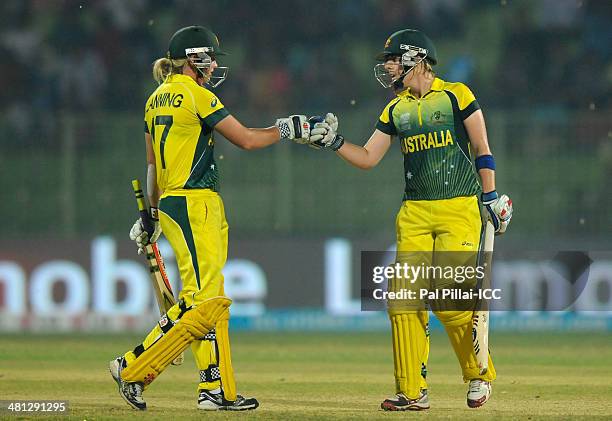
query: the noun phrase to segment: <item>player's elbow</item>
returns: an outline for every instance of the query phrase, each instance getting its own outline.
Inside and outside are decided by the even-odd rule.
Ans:
[[[239,148],[243,150],[250,151],[256,149],[255,143],[248,140],[244,140],[236,144]]]
[[[352,159],[348,157],[342,156],[345,160],[353,166],[359,169],[364,170],[369,170],[373,168],[377,164],[376,162],[372,162],[366,159]]]
[[[251,129],[247,129],[244,134],[244,135],[240,137],[240,141],[237,144],[238,147],[244,150],[249,151],[254,150],[260,148],[259,143],[257,139],[257,133]]]
[[[376,166],[377,166],[379,160],[372,159],[370,158],[372,157],[367,157],[371,159],[369,159],[364,160],[359,167],[360,169],[365,170],[370,170]]]
[[[373,168],[376,164],[368,162],[365,162],[358,165],[358,168],[362,169],[367,171]]]

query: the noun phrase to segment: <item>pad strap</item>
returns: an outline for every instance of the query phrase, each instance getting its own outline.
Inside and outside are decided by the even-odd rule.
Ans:
[[[216,381],[221,380],[221,374],[218,366],[214,364],[210,364],[206,370],[200,370],[200,383],[208,383]]]
[[[201,338],[199,339],[201,340],[216,341],[216,334],[214,329],[213,329]]]

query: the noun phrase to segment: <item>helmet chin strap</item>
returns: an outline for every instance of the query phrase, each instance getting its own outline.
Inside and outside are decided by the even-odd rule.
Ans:
[[[405,77],[412,71],[422,62],[424,61],[425,57],[422,57],[419,61],[415,62],[410,68],[406,70],[407,66],[403,65],[404,70],[402,74],[393,82],[393,88],[396,90],[405,88],[404,87],[403,82]]]
[[[190,68],[194,73],[196,77],[196,81],[200,86],[204,86],[206,83],[206,76],[204,72],[195,65],[191,59],[188,59],[188,61]],[[200,81],[201,80],[204,82],[200,83]]]

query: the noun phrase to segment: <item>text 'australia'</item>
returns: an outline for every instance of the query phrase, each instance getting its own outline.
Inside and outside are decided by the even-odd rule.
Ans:
[[[405,154],[422,151],[427,149],[444,147],[454,143],[452,135],[450,130],[443,131],[429,132],[426,134],[420,134],[404,138],[401,141],[401,146],[403,154]]]

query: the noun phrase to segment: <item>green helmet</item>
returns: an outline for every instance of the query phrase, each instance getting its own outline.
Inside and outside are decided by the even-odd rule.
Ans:
[[[425,50],[426,58],[432,65],[437,64],[437,56],[435,46],[429,37],[420,31],[412,29],[405,29],[393,33],[386,41],[383,51],[376,56],[376,60],[383,61],[387,56],[392,55],[401,56],[411,49],[408,47],[416,47],[413,51]]]
[[[377,64],[374,68],[375,77],[380,82],[383,87],[388,88],[394,86],[397,88],[403,86],[403,78],[417,65],[424,60],[433,65],[437,64],[437,56],[434,44],[426,35],[417,30],[410,29],[406,29],[395,32],[389,37],[385,43],[384,50],[375,56],[377,60],[384,62],[391,56],[400,57],[403,68],[403,72],[399,77],[393,78],[385,67],[384,63]]]
[[[201,74],[205,77],[208,69],[218,56],[227,55],[220,48],[218,37],[208,28],[201,26],[189,26],[179,30],[171,37],[168,48],[167,56],[171,59],[181,59],[188,58]],[[214,87],[218,86],[227,78],[228,67],[220,67],[215,67],[216,75],[210,75],[207,83]]]
[[[208,28],[201,26],[189,26],[178,30],[170,39],[168,50],[168,57],[174,59],[178,59],[187,57],[187,50],[197,48],[206,48],[205,52],[210,53],[211,56],[227,55],[220,48],[218,37]]]

